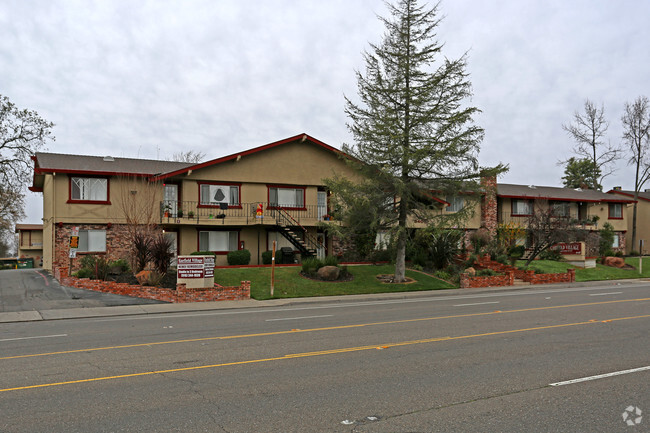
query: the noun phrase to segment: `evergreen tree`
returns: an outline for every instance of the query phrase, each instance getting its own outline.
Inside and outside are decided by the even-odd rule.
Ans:
[[[381,192],[385,198],[380,204],[391,203],[390,208],[394,216],[393,239],[396,245],[395,282],[405,281],[405,258],[408,218],[414,216],[421,220],[427,216],[426,210],[432,208],[432,201],[425,198],[432,192],[441,197],[478,190],[480,175],[495,175],[505,170],[502,165],[492,168],[480,168],[478,161],[479,145],[484,135],[483,129],[474,124],[473,117],[480,109],[465,105],[466,100],[473,95],[466,71],[466,55],[454,61],[441,57],[442,44],[436,42],[436,30],[440,23],[437,5],[431,8],[418,5],[417,0],[398,0],[396,5],[388,5],[389,18],[380,18],[387,30],[380,45],[371,44],[372,51],[364,53],[366,73],[357,72],[359,102],[346,98],[346,113],[350,119],[348,126],[356,143],[352,146],[344,146],[343,150],[355,160],[351,163],[374,189]],[[478,194],[467,194],[468,198],[478,198]]]
[[[578,159],[571,157],[566,162],[566,164],[563,178],[563,185],[568,188],[589,188],[598,190],[602,190],[602,186],[598,182],[600,175],[600,171],[597,167],[596,168],[591,160],[586,158],[582,159]]]

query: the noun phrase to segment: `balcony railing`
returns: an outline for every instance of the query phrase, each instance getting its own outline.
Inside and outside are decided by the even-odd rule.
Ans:
[[[325,207],[314,205],[307,205],[300,208],[296,208],[271,206],[267,203],[242,203],[238,205],[222,206],[207,205],[194,201],[172,202],[164,201],[160,203],[160,223],[203,224],[221,221],[225,224],[275,224],[279,215],[278,208],[288,215],[297,223],[303,225],[312,225],[320,221],[326,221],[330,218]],[[259,212],[261,204],[261,215]]]
[[[584,228],[598,228],[598,223],[599,217],[587,214],[588,215],[579,215],[575,212],[564,215],[557,215],[555,218],[568,220],[576,226],[581,226]],[[525,227],[528,223],[529,215],[515,215],[505,212],[500,212],[497,216],[498,224],[504,224]]]

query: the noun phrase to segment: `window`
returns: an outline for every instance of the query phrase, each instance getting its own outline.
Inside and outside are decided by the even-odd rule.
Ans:
[[[553,216],[560,217],[569,217],[570,215],[570,203],[566,202],[553,202],[552,205]]]
[[[302,188],[269,187],[269,207],[296,208],[304,208],[304,199],[305,189]]]
[[[375,244],[375,250],[384,250],[388,249],[388,246],[390,242],[390,233],[388,232],[382,231],[378,231],[376,235]]]
[[[446,200],[449,204],[449,205],[446,209],[447,212],[457,212],[463,209],[464,205],[464,200],[462,197],[452,196],[454,197],[447,196],[445,202]]]
[[[610,247],[615,248],[619,248],[620,244],[619,243],[619,237],[618,233],[615,233],[613,239],[612,246]]]
[[[609,218],[612,219],[621,219],[623,218],[622,209],[622,204],[620,203],[610,203],[609,206]]]
[[[512,215],[527,216],[532,214],[532,207],[531,202],[527,200],[513,199],[512,202]]]
[[[199,234],[199,251],[225,252],[238,250],[238,231],[201,231]]]
[[[94,178],[72,177],[70,180],[70,200],[79,201],[87,201],[104,202],[108,201],[108,178]]]
[[[79,243],[78,252],[106,252],[106,230],[79,230]]]
[[[200,204],[206,206],[217,206],[221,203],[225,203],[229,206],[240,206],[240,189],[239,185],[229,185],[207,184],[200,184]]]

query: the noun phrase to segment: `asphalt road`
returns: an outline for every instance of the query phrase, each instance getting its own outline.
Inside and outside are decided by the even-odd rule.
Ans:
[[[0,432],[118,432],[149,431],[276,432],[650,432],[650,286],[646,281],[569,288],[545,287],[526,290],[465,295],[455,292],[442,296],[360,302],[314,303],[280,307],[189,313],[0,324]],[[582,378],[590,378],[577,383],[560,383]],[[622,418],[627,408],[632,406],[632,414]]]
[[[130,297],[62,286],[48,273],[42,269],[0,270],[0,312],[15,312],[24,311],[81,308],[161,303],[160,301]]]

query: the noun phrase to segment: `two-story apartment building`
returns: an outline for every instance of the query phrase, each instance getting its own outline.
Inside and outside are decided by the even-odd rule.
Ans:
[[[18,247],[17,258],[32,258],[34,263],[34,267],[41,267],[43,263],[43,225],[37,224],[15,224],[15,231],[18,235]]]
[[[634,201],[626,197],[620,197],[594,190],[589,190],[529,185],[520,185],[499,183],[497,187],[497,218],[499,224],[511,224],[525,226],[527,218],[536,210],[552,208],[553,215],[563,218],[567,218],[577,225],[594,232],[601,228],[606,223],[610,223],[615,231],[615,237],[612,247],[614,251],[625,251],[626,245],[626,235],[628,228],[628,218],[626,214],[626,206]]]
[[[329,219],[328,194],[322,180],[337,175],[349,177],[355,176],[341,157],[340,151],[305,134],[300,135],[199,164],[124,158],[37,153],[33,158],[35,166],[32,191],[43,192],[43,245],[44,267],[62,266],[72,260],[73,269],[78,267],[79,256],[89,253],[104,254],[110,261],[126,257],[129,246],[125,239],[130,226],[141,224],[155,224],[171,238],[177,254],[189,254],[196,251],[212,251],[217,253],[217,265],[226,264],[226,253],[239,249],[249,249],[253,264],[261,263],[261,253],[270,249],[274,240],[279,248],[289,246],[300,252],[325,256],[333,243],[317,223]],[[69,238],[78,231],[79,243],[76,257],[71,260]]]
[[[650,251],[650,189],[638,192],[637,209],[636,236],[635,245],[633,245],[631,240],[633,221],[633,207],[634,191],[624,190],[620,187],[615,187],[607,193],[631,200],[624,209],[625,217],[627,222],[626,245],[626,252],[637,251],[647,255]],[[639,243],[642,239],[644,243],[643,249],[641,250]]]

